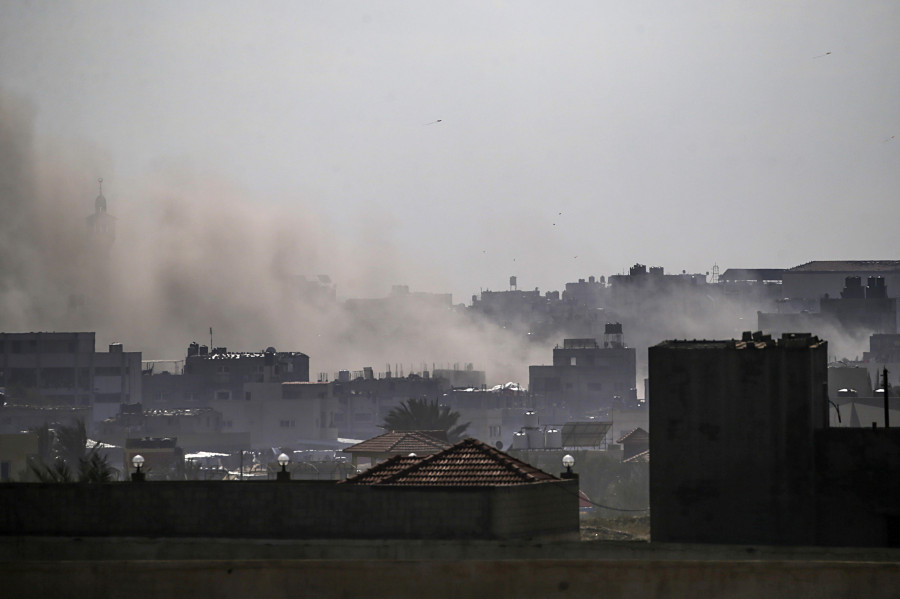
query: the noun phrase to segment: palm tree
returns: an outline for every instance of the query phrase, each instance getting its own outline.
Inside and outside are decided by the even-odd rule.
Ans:
[[[88,437],[85,424],[82,419],[78,419],[72,426],[60,426],[56,431],[55,449],[57,457],[62,459],[72,467],[76,467],[82,459],[86,457]]]
[[[457,424],[460,417],[459,412],[451,412],[449,406],[439,405],[436,399],[430,402],[425,398],[418,399],[412,398],[394,408],[386,415],[381,428],[392,431],[433,430],[446,431],[448,439],[453,443],[460,440],[471,423]]]
[[[55,431],[47,425],[32,429],[38,436],[38,458],[29,464],[30,474],[41,482],[107,482],[115,479],[116,471],[109,464],[107,458],[99,453],[99,442],[91,450],[86,449],[88,438],[84,421],[79,419],[71,426],[60,426]]]

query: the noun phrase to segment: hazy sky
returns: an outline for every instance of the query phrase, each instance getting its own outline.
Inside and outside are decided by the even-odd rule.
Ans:
[[[415,291],[449,292],[466,304],[480,288],[505,289],[509,275],[517,275],[520,288],[561,289],[566,281],[621,272],[635,262],[692,272],[731,267],[788,267],[814,259],[897,259],[900,210],[900,3],[895,0],[790,2],[708,1],[467,2],[177,2],[8,1],[0,3],[0,90],[29,103],[39,152],[68,164],[67,201],[84,214],[92,210],[97,178],[102,176],[110,209],[121,221],[136,220],[160,193],[215,209],[219,192],[248,207],[306,224],[298,230],[316,249],[287,262],[297,274],[332,273],[344,296],[385,296],[393,284],[408,284]],[[234,243],[253,245],[264,232],[228,231]],[[346,270],[348,260],[365,266]]]

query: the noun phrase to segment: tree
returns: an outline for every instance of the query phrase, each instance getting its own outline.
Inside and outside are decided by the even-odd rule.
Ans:
[[[452,443],[460,440],[471,423],[457,424],[460,417],[459,412],[451,412],[449,406],[439,405],[436,399],[430,402],[425,398],[418,399],[412,398],[394,408],[386,415],[381,428],[390,431],[439,430],[446,431],[448,439]]]
[[[72,426],[60,426],[56,431],[56,436],[55,449],[57,457],[62,459],[72,467],[76,467],[82,459],[86,457],[88,437],[85,424],[82,419],[78,419]]]
[[[109,465],[107,458],[99,453],[99,442],[88,451],[87,446],[88,438],[84,421],[78,419],[73,426],[60,426],[55,431],[46,426],[30,429],[38,435],[38,456],[29,463],[29,474],[40,482],[107,482],[116,479],[117,471]]]

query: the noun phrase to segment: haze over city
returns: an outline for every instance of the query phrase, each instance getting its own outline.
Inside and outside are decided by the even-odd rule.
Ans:
[[[48,330],[90,326],[103,342],[122,341],[151,359],[182,356],[185,345],[215,328],[223,344],[256,349],[269,345],[309,353],[317,370],[399,360],[472,361],[501,377],[522,377],[523,366],[546,358],[547,348],[521,348],[502,330],[463,326],[452,315],[412,314],[365,333],[341,323],[342,315],[295,303],[293,276],[329,274],[340,298],[383,297],[398,283],[417,291],[453,294],[453,303],[466,303],[482,289],[504,290],[512,274],[522,289],[560,290],[569,281],[624,272],[634,262],[664,266],[668,272],[708,272],[713,266],[786,268],[815,259],[881,259],[895,257],[900,175],[900,62],[900,4],[882,1],[774,4],[708,3],[431,3],[6,3],[0,6],[0,317],[4,330]],[[99,177],[117,225],[116,245],[107,262],[84,249],[85,217],[93,212]],[[73,317],[69,297],[88,296],[91,314]],[[732,333],[730,326],[706,322],[708,334]]]

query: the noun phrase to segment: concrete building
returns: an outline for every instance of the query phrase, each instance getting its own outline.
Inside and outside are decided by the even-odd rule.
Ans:
[[[389,411],[411,398],[426,398],[430,400],[438,400],[451,387],[446,379],[434,377],[428,371],[417,374],[412,373],[407,376],[395,376],[388,370],[377,375],[372,368],[368,367],[359,372],[341,371],[331,385],[333,394],[337,402],[334,421],[341,438],[366,439],[385,432],[379,426]]]
[[[230,352],[224,347],[210,349],[195,342],[189,345],[182,374],[154,373],[150,368],[144,378],[144,404],[147,409],[164,409],[203,406],[214,400],[244,400],[244,384],[270,382],[309,382],[309,356],[300,352],[278,352],[273,346],[258,352]]]
[[[251,447],[249,432],[236,432],[223,430],[223,420],[221,412],[209,407],[203,407],[144,410],[142,404],[122,404],[118,414],[97,424],[94,437],[108,444],[124,446],[126,439],[137,437],[168,438],[177,438],[181,448],[187,452],[198,451],[229,452]]]
[[[784,298],[805,298],[817,300],[827,294],[830,297],[839,297],[847,277],[858,277],[863,280],[873,277],[882,277],[888,290],[888,297],[900,297],[900,260],[878,260],[876,261],[812,261],[786,270],[782,273]]]
[[[786,300],[779,303],[782,308],[794,304],[801,308],[798,312],[789,310],[771,313],[758,312],[758,328],[776,335],[787,331],[798,330],[815,331],[818,335],[831,331],[839,331],[843,333],[858,334],[862,332],[884,334],[895,334],[898,330],[898,321],[900,317],[897,298],[889,297],[884,277],[870,277],[865,280],[857,276],[846,277],[839,297],[830,297],[827,293],[814,300],[802,297],[799,303]]]
[[[650,383],[653,397],[650,412],[651,535],[659,541],[789,544],[813,544],[815,537],[814,488],[815,458],[813,432],[827,425],[826,374],[827,344],[810,335],[787,335],[776,341],[765,335],[746,333],[741,341],[667,341],[649,348]]]
[[[334,446],[339,432],[336,425],[337,402],[333,395],[331,383],[289,382],[245,383],[241,391],[241,399],[212,399],[207,405],[222,414],[222,431],[232,433],[249,432],[250,448],[289,447],[295,449]]]
[[[740,341],[666,341],[649,349],[651,396],[650,473],[651,533],[654,541],[805,545],[853,545],[880,546],[900,544],[900,429],[830,428],[826,365],[827,343],[810,334],[785,334],[777,341],[766,335],[745,333]]]
[[[91,409],[90,422],[98,422],[116,414],[121,403],[136,403],[142,400],[141,352],[125,352],[121,344],[110,344],[108,353],[96,352],[95,347],[95,332],[35,332],[31,333],[0,333],[0,387],[5,387],[8,402],[23,405],[86,407]]]
[[[625,346],[621,324],[606,324],[602,345],[594,339],[565,339],[562,347],[553,348],[553,366],[529,365],[529,390],[536,398],[536,405],[540,403],[566,406],[574,417],[596,413],[602,409],[616,406],[621,407],[636,401],[635,381],[636,377],[636,350]]]

